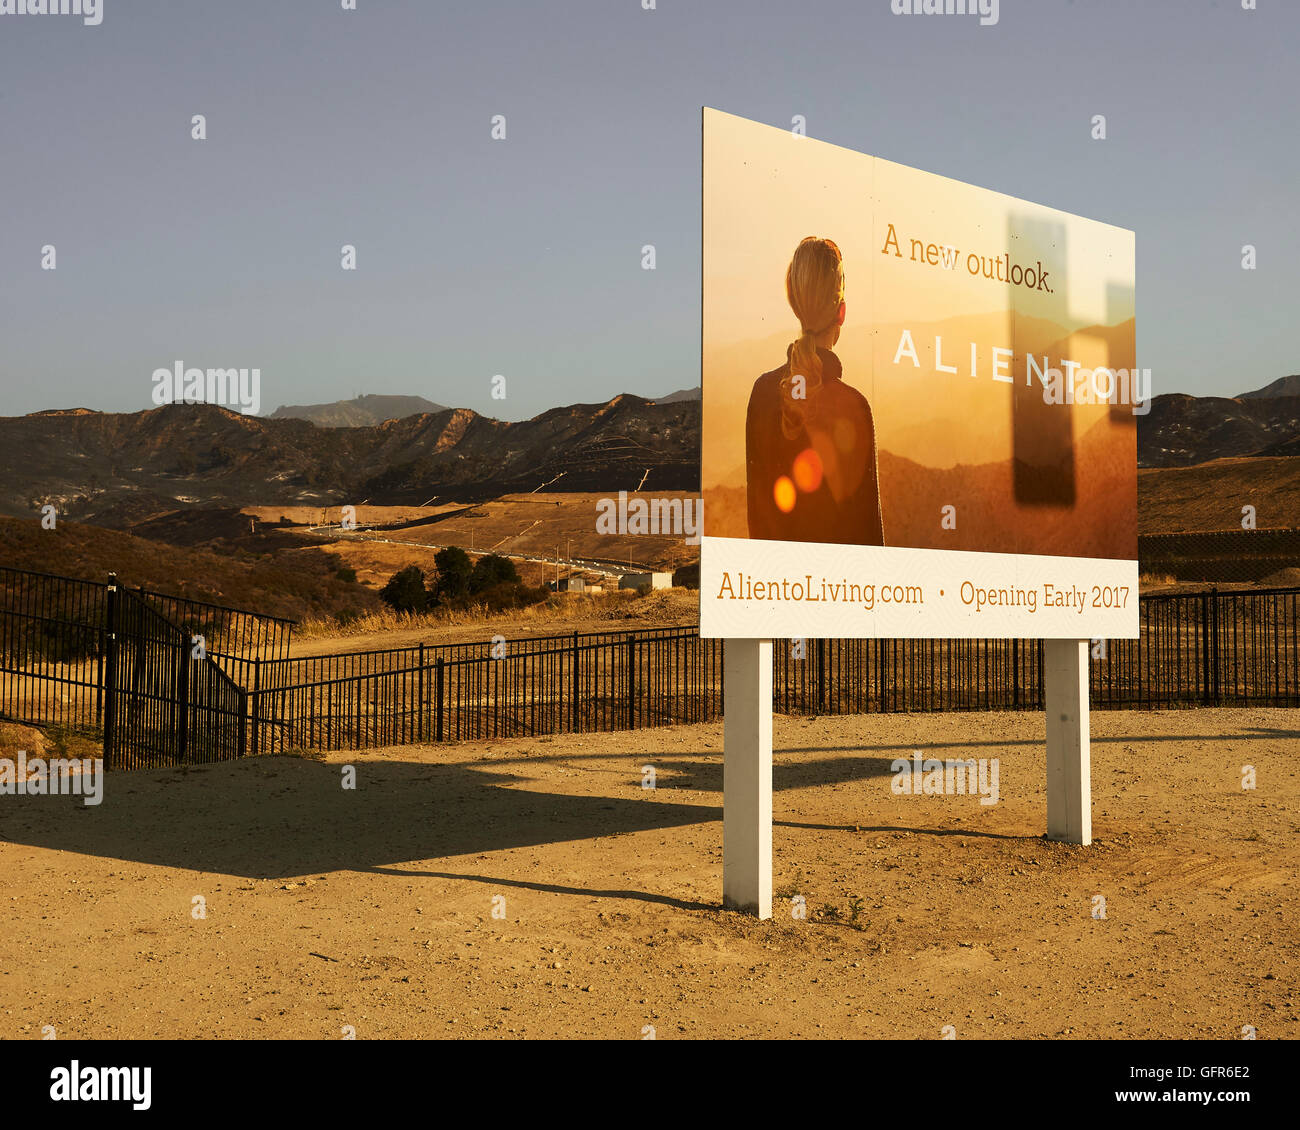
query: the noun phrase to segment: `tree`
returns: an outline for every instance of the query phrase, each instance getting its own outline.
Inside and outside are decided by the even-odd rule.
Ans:
[[[394,574],[379,593],[380,597],[396,611],[404,613],[420,612],[426,609],[428,602],[423,572],[417,565],[411,564]]]
[[[468,554],[460,547],[450,547],[439,551],[435,556],[436,579],[432,590],[435,601],[441,602],[459,598],[468,594],[473,567]]]
[[[513,562],[506,558],[496,555],[485,555],[475,564],[469,577],[469,591],[476,595],[504,584],[516,585],[520,582],[519,574]]]

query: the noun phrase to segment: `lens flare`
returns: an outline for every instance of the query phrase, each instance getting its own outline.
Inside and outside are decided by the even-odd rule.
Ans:
[[[796,500],[796,489],[794,484],[788,476],[780,476],[774,486],[774,498],[777,508],[787,514],[793,510]]]
[[[801,452],[795,459],[793,467],[793,481],[800,491],[807,493],[816,491],[821,484],[823,477],[823,464],[821,458],[814,448],[808,448]]]

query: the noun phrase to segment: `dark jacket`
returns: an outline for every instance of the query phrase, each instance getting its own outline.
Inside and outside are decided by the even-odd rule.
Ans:
[[[814,436],[805,428],[788,440],[782,431],[783,380],[789,374],[789,348],[786,365],[761,375],[753,386],[746,419],[748,526],[750,538],[811,542],[884,545],[874,424],[868,400],[859,392],[843,382],[840,360],[831,350],[817,349],[823,370],[821,386],[811,394],[816,397]],[[795,480],[795,458],[811,447],[839,462],[838,473],[849,485],[843,498],[836,500],[829,482],[836,469],[830,468],[814,491],[797,490],[793,507],[786,513],[777,504],[774,491],[781,476]]]

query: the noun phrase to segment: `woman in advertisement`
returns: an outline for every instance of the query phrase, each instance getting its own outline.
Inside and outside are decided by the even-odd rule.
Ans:
[[[787,349],[787,363],[757,378],[750,396],[746,424],[748,528],[750,538],[804,542],[884,545],[874,424],[869,403],[862,394],[844,382],[839,358],[832,351],[845,319],[845,280],[841,252],[832,240],[809,236],[797,246],[786,274],[786,298],[802,329],[799,337]]]

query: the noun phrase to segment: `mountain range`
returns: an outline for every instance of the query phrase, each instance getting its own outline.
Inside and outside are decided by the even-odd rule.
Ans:
[[[1138,419],[1138,458],[1140,467],[1186,467],[1221,458],[1247,456],[1300,456],[1300,395],[1279,395],[1262,391],[1237,398],[1197,397],[1181,394],[1168,394],[1153,398],[1149,415]]]
[[[275,419],[305,419],[321,427],[357,427],[372,426],[418,414],[435,414],[451,410],[419,396],[383,395],[365,394],[352,399],[312,405],[287,405],[279,407],[270,416]],[[666,396],[654,399],[652,403],[667,404],[700,399],[702,390],[697,386],[676,391]]]
[[[692,489],[697,484],[701,410],[698,401],[658,402],[623,394],[606,403],[559,407],[522,422],[502,422],[465,409],[442,409],[366,426],[320,426],[302,418],[245,416],[211,404],[174,404],[126,415],[76,409],[0,419],[0,513],[30,517],[50,502],[62,516],[121,527],[188,506],[322,505],[367,501],[416,506],[435,496],[473,502],[508,493],[544,490],[593,491]]]
[[[701,404],[697,387],[654,400],[623,394],[603,404],[578,404],[552,409],[526,421],[507,422],[409,397],[368,396],[332,404],[282,407],[269,417],[249,417],[207,404],[177,404],[125,415],[79,408],[0,418],[0,513],[31,518],[47,502],[63,516],[121,527],[194,506],[336,505],[345,501],[417,505],[436,497],[474,503],[503,494],[541,491],[698,490]],[[1138,465],[1148,468],[1188,467],[1227,457],[1300,457],[1300,376],[1289,376],[1234,399],[1170,394],[1154,397],[1150,414],[1138,419]],[[386,415],[414,403],[422,410],[399,418]]]

